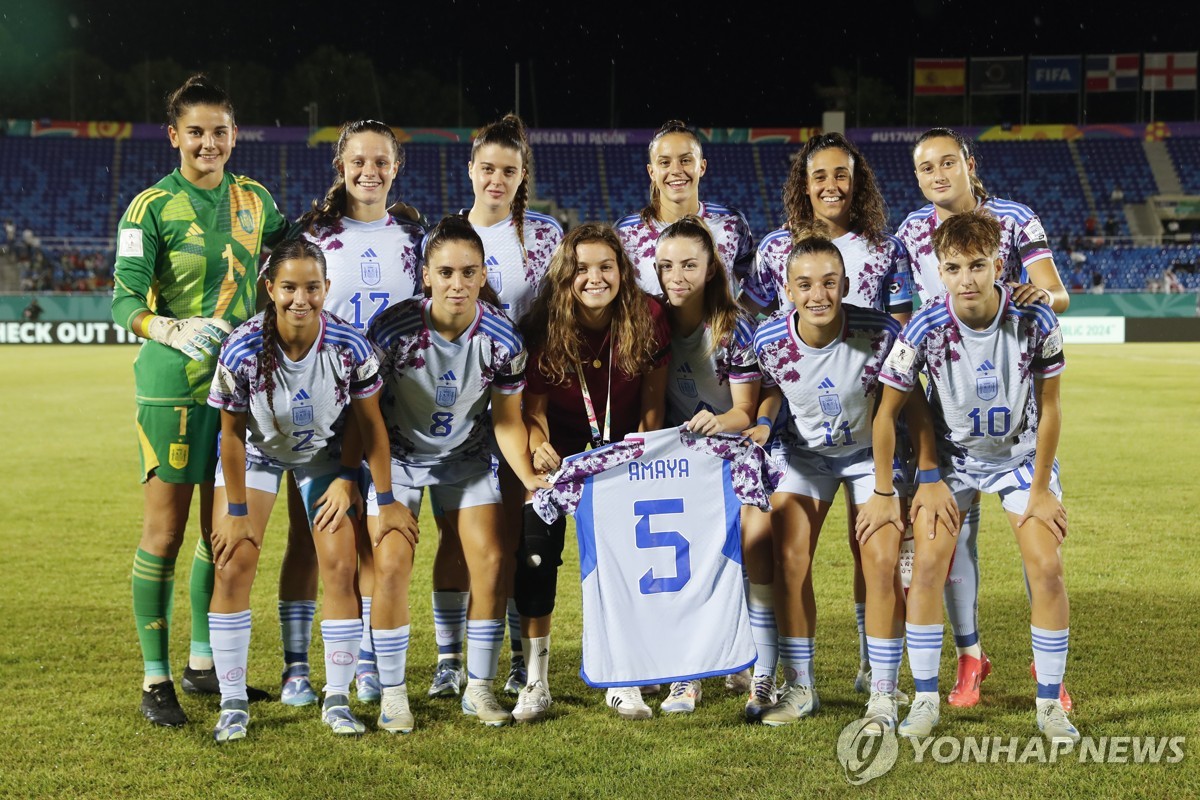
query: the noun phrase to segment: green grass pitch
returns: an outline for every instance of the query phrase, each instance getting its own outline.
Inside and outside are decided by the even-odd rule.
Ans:
[[[495,730],[462,715],[455,702],[423,698],[436,656],[431,629],[429,573],[436,536],[426,515],[412,594],[413,635],[408,668],[418,728],[406,738],[373,731],[374,711],[356,705],[371,731],[357,741],[334,740],[312,710],[256,704],[249,741],[221,748],[210,740],[218,702],[183,696],[192,724],[183,730],[155,730],[138,714],[140,659],[130,613],[129,572],[142,520],[133,424],[132,347],[4,347],[0,413],[6,431],[0,457],[5,488],[0,495],[0,686],[8,713],[0,747],[0,797],[277,798],[335,797],[480,798],[935,797],[1193,797],[1200,793],[1200,710],[1194,684],[1200,548],[1197,399],[1200,395],[1200,344],[1071,346],[1063,380],[1064,434],[1059,454],[1071,524],[1064,555],[1073,614],[1068,683],[1076,702],[1075,722],[1085,736],[1189,736],[1181,764],[916,763],[906,741],[893,771],[862,787],[848,785],[834,750],[838,732],[861,713],[864,699],[851,691],[857,660],[844,515],[836,503],[814,566],[820,616],[816,670],[823,710],[809,722],[772,730],[741,722],[742,700],[708,680],[703,703],[694,715],[633,724],[619,721],[578,677],[580,618],[575,547],[562,573],[552,661],[553,717],[543,724]],[[996,667],[975,710],[944,709],[938,735],[1034,737],[1028,616],[1017,551],[995,498],[987,498],[980,538],[982,639]],[[284,542],[283,513],[278,510],[264,543],[262,567],[254,595],[250,682],[277,692],[281,656],[275,610],[277,569]],[[178,565],[172,651],[175,674],[182,671],[188,639],[187,577],[197,529],[193,521]],[[942,676],[953,676],[953,647],[945,647]],[[312,647],[318,676],[320,642]]]

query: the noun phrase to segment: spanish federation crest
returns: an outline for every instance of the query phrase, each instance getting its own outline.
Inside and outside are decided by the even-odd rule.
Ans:
[[[171,467],[178,469],[182,469],[187,466],[189,459],[189,445],[185,443],[173,443],[169,445],[168,457],[168,461]]]
[[[841,413],[842,409],[839,396],[836,394],[824,394],[819,397],[820,407],[825,414],[829,416],[837,416]]]
[[[310,424],[314,417],[313,406],[299,406],[292,408],[292,416],[293,424],[297,426],[301,426]]]
[[[237,212],[237,218],[240,225],[244,232],[248,234],[253,233],[254,229],[254,219],[252,213],[248,210],[244,209]]]
[[[457,398],[457,388],[453,386],[442,386],[436,387],[435,396],[435,401],[438,406],[445,407],[449,407],[453,406]]]
[[[980,399],[987,401],[994,399],[998,393],[998,377],[977,377],[977,393]]]
[[[677,384],[680,391],[686,396],[690,398],[694,398],[698,396],[698,390],[694,379],[686,378],[677,378]]]
[[[487,281],[498,294],[503,292],[503,275],[499,268],[493,269],[489,267],[487,277]]]
[[[369,261],[364,261],[360,263],[361,278],[364,285],[373,286],[378,285],[381,280],[381,271],[379,262]]]

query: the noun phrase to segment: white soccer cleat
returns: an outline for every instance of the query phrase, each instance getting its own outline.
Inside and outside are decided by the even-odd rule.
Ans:
[[[378,721],[378,727],[382,730],[392,733],[410,734],[415,726],[414,716],[411,712],[407,692],[407,684],[389,687],[382,687],[381,694],[381,709]]]
[[[1049,741],[1053,743],[1066,742],[1077,743],[1081,737],[1078,731],[1069,720],[1061,702],[1057,699],[1038,704],[1036,719],[1038,727]]]
[[[819,698],[814,687],[796,684],[785,687],[778,701],[759,718],[762,724],[770,726],[780,726],[796,722],[815,713],[820,708]]]
[[[725,680],[725,688],[730,691],[739,694],[748,692],[751,688],[753,674],[752,669],[748,668],[739,672],[726,675]]]
[[[486,726],[497,727],[511,723],[513,718],[509,712],[500,705],[490,686],[483,684],[468,685],[462,696],[461,705],[463,712],[468,715],[475,716]]]
[[[773,676],[755,676],[751,681],[750,694],[745,707],[745,718],[751,722],[758,722],[764,712],[773,706],[777,700]]]
[[[606,696],[606,702],[608,706],[614,709],[621,718],[631,720],[651,719],[653,715],[652,709],[645,703],[638,687],[616,687],[607,689]]]
[[[663,713],[692,713],[702,696],[701,684],[699,680],[691,680],[689,681],[675,682],[671,684],[669,695],[661,704],[660,709]]]
[[[940,722],[940,711],[938,701],[920,698],[913,702],[907,717],[897,728],[897,733],[907,738],[915,738],[922,739],[931,735],[933,728]]]
[[[543,719],[552,703],[552,699],[547,686],[540,680],[522,688],[512,713],[512,718],[518,722],[534,722]]]
[[[854,691],[858,693],[870,693],[872,690],[871,669],[869,663],[863,662],[860,666],[854,682]]]
[[[863,718],[867,722],[862,729],[863,734],[869,736],[880,736],[896,727],[898,716],[897,704],[894,695],[874,690],[866,706],[866,711]]]
[[[465,676],[461,659],[440,659],[435,668],[435,673],[428,691],[428,697],[451,697],[460,695],[461,687],[465,680]]]

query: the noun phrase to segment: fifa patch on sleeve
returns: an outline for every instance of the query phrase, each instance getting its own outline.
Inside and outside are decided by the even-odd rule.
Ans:
[[[1028,223],[1023,230],[1030,242],[1042,242],[1046,241],[1046,235],[1043,227],[1039,220],[1035,218]]]
[[[516,375],[524,373],[526,368],[527,356],[527,351],[522,350],[511,358],[509,370],[511,374]]]
[[[897,341],[894,345],[887,358],[885,364],[887,367],[899,373],[906,373],[911,370],[916,357],[916,351],[902,342]]]
[[[1042,343],[1041,354],[1042,359],[1049,359],[1060,354],[1063,350],[1063,340],[1061,327],[1055,327]]]
[[[140,258],[144,256],[143,235],[140,229],[132,228],[128,228],[121,231],[118,252],[118,257]]]
[[[236,387],[236,380],[233,374],[225,365],[218,362],[214,376],[213,389],[218,393],[224,396],[231,396],[235,393]]]

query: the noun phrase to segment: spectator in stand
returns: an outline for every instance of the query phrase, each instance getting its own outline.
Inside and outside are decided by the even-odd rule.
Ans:
[[[1169,267],[1163,272],[1162,291],[1169,294],[1184,293],[1184,287],[1176,275],[1173,269]]]
[[[1105,282],[1104,275],[1100,272],[1095,272],[1092,276],[1092,284],[1089,293],[1098,295],[1100,294],[1104,294],[1105,288]]]
[[[1107,215],[1104,225],[1104,231],[1106,236],[1111,238],[1117,236],[1119,232],[1119,225],[1116,219],[1111,215]]]
[[[0,251],[6,253],[11,251],[16,239],[16,226],[14,221],[10,217],[4,221],[4,238],[3,245]]]
[[[36,298],[32,298],[29,304],[23,311],[23,319],[28,322],[37,322],[43,314],[44,310],[40,305]]]
[[[1119,185],[1114,185],[1114,186],[1110,194],[1110,203],[1114,206],[1118,207],[1124,204],[1124,193],[1122,189]]]

